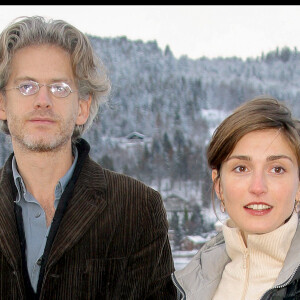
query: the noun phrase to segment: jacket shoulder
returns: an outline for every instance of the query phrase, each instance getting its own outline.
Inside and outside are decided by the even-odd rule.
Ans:
[[[187,299],[212,299],[212,296],[221,277],[222,272],[227,262],[228,264],[228,257],[225,250],[225,244],[223,234],[219,233],[209,241],[202,246],[201,248],[188,264],[181,270],[176,271],[172,277],[175,284],[180,294],[185,294]]]
[[[225,243],[225,241],[224,236],[222,232],[220,232],[214,237],[203,245],[201,249],[201,252],[203,252],[211,249],[215,247]]]
[[[195,269],[197,269],[201,267],[200,263],[201,255],[205,252],[207,252],[225,243],[224,237],[222,232],[220,233],[219,233],[214,237],[203,245],[200,249],[186,266],[184,269],[175,272],[175,274],[176,278],[180,278],[186,276],[187,274],[195,272]]]
[[[166,212],[161,195],[159,192],[146,184],[130,176],[120,173],[112,171],[107,169],[103,169],[104,176],[106,180],[106,190],[105,195],[110,201],[114,201],[120,205],[125,207],[141,217],[142,216],[145,223],[154,222],[158,227],[158,224],[163,223],[164,228],[168,227]]]
[[[120,191],[128,193],[132,192],[143,191],[147,191],[154,194],[159,194],[154,189],[142,182],[134,178],[124,174],[120,173],[104,168],[98,163],[89,157],[85,162],[81,171],[80,184],[84,184],[86,187],[98,190],[99,192],[110,191],[113,189],[115,191]]]
[[[150,194],[160,198],[160,195],[158,191],[148,185],[137,179],[125,174],[112,171],[108,169],[102,168],[103,170],[104,176],[106,180],[108,188],[111,187],[115,186],[120,187],[127,192],[131,192],[135,193],[140,192],[150,193]]]

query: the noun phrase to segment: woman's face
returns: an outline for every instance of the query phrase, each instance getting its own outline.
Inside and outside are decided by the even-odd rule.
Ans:
[[[216,181],[215,189],[219,199],[223,199],[228,215],[241,230],[248,233],[266,233],[274,230],[283,224],[293,212],[295,200],[299,198],[300,194],[298,165],[295,153],[288,142],[286,137],[278,129],[270,129],[258,131],[250,132],[240,139],[228,159],[222,163],[220,174],[220,179]],[[213,181],[217,175],[217,171],[213,170],[212,177]]]

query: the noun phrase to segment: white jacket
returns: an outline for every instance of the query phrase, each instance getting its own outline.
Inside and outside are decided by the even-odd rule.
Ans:
[[[172,275],[172,279],[178,291],[178,299],[187,300],[211,300],[220,282],[224,268],[230,260],[226,252],[223,233],[219,233],[218,235],[204,245],[198,252],[184,269],[176,271]],[[292,293],[300,292],[300,261],[300,228],[298,222],[298,226],[285,260],[282,270],[281,270],[273,288],[266,292],[261,299],[272,299],[276,296],[280,299],[295,299]],[[224,295],[224,300],[226,299],[226,295]]]

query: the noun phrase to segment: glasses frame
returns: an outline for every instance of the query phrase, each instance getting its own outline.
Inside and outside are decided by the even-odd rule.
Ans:
[[[66,83],[62,81],[63,82],[57,82],[49,84],[42,84],[32,80],[27,80],[29,81],[24,81],[19,84],[18,86],[7,89],[4,90],[7,91],[8,91],[16,89],[23,95],[27,97],[27,96],[31,96],[36,94],[39,92],[40,88],[44,86],[49,88],[50,91],[52,95],[58,98],[64,98],[68,97],[71,93],[78,92],[77,90],[72,90],[70,86]],[[65,89],[66,86],[69,91],[69,93],[65,96],[58,96],[54,94],[51,88],[58,84],[62,84]],[[27,82],[33,84],[37,87],[37,89],[35,93],[29,94],[24,93],[20,90],[23,84]]]

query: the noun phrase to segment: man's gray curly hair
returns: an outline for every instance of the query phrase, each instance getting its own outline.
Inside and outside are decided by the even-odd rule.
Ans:
[[[72,140],[74,142],[91,126],[93,121],[97,114],[100,104],[106,102],[111,86],[104,65],[94,52],[89,40],[87,36],[73,26],[62,20],[47,20],[40,16],[35,16],[31,17],[22,17],[17,19],[6,27],[0,35],[0,91],[5,97],[5,87],[8,81],[10,74],[12,57],[17,50],[28,46],[36,45],[49,44],[58,46],[67,51],[71,57],[72,66],[75,77],[80,99],[87,99],[91,94],[92,100],[90,108],[90,114],[86,123],[82,125],[76,125],[73,133]],[[7,134],[9,134],[7,121],[0,120],[0,129]]]

